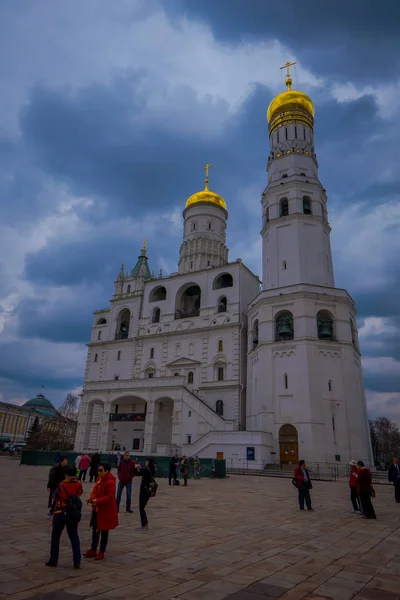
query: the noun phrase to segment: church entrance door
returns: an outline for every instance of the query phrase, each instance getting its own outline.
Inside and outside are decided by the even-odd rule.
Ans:
[[[285,424],[280,428],[279,433],[280,456],[280,460],[281,464],[294,464],[298,463],[299,458],[298,451],[298,434],[296,429],[293,425]]]

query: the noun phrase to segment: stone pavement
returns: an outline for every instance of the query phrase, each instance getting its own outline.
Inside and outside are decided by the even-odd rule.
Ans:
[[[120,527],[111,533],[106,560],[98,563],[84,558],[81,570],[74,570],[67,535],[63,535],[59,567],[54,570],[43,566],[48,557],[51,523],[47,516],[47,500],[46,483],[48,468],[19,466],[18,461],[0,457],[1,502],[0,507],[0,599],[19,600],[126,600],[171,600],[177,598],[181,600],[262,600],[280,598],[285,600],[318,599],[400,600],[400,505],[394,504],[392,487],[378,486],[375,503],[378,521],[366,521],[351,513],[346,483],[315,482],[312,494],[315,512],[299,512],[296,501],[296,491],[289,480],[243,476],[232,476],[224,480],[190,480],[188,487],[170,487],[162,479],[156,498],[150,501],[148,509],[150,528],[147,532],[135,530],[139,523],[138,512],[120,515]],[[89,547],[89,511],[85,509],[80,531],[83,551]],[[134,483],[133,497],[136,504],[138,493],[138,479]],[[91,486],[85,484],[85,498]]]

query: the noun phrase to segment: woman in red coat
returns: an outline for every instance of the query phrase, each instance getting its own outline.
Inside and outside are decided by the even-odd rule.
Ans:
[[[92,491],[87,503],[92,505],[92,516],[90,524],[92,528],[92,541],[91,548],[83,555],[88,558],[95,558],[95,560],[103,560],[108,541],[109,531],[118,526],[118,516],[116,500],[116,478],[111,472],[111,465],[106,462],[100,462],[98,468],[98,479]],[[100,540],[100,548],[98,553],[96,552]]]

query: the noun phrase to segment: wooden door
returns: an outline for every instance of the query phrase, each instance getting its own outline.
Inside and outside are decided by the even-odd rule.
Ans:
[[[280,460],[281,464],[297,464],[299,459],[298,454],[298,436],[296,428],[293,425],[288,424],[281,426],[279,433],[280,456]]]

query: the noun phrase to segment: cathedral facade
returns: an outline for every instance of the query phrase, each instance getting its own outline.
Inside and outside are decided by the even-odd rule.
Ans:
[[[293,89],[288,68],[285,91],[272,100],[267,113],[269,132],[268,184],[262,195],[263,283],[238,259],[230,263],[226,243],[227,207],[223,198],[209,189],[207,164],[205,189],[188,198],[183,214],[183,236],[177,272],[156,278],[150,274],[145,243],[135,266],[128,271],[122,265],[109,308],[95,312],[86,368],[76,443],[76,451],[113,451],[125,448],[138,454],[170,455],[174,453],[213,458],[218,455],[238,462],[249,459],[256,465],[295,463],[300,458],[316,463],[345,463],[354,457],[371,464],[372,456],[354,303],[347,291],[335,287],[326,192],[318,178],[318,164],[314,146],[314,105],[307,95]]]

